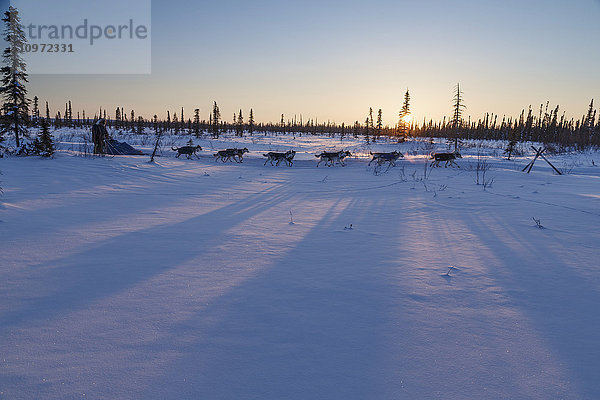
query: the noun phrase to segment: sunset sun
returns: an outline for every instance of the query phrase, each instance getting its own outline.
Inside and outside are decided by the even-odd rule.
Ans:
[[[411,124],[413,120],[413,118],[412,114],[410,114],[403,116],[401,119],[402,122],[406,124]]]

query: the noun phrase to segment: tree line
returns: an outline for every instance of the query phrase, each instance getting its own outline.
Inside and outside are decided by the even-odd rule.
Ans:
[[[419,138],[445,138],[457,148],[464,140],[486,140],[516,142],[536,142],[580,150],[600,146],[600,120],[592,99],[585,114],[579,119],[568,119],[558,106],[551,106],[548,101],[535,110],[530,106],[516,118],[489,113],[476,120],[464,116],[464,107],[461,88],[453,102],[453,115],[440,121],[425,120],[418,122],[407,119],[410,115],[410,95],[408,91],[396,126],[390,127],[382,124],[383,110],[370,108],[363,123],[356,121],[353,125],[339,124],[330,121],[320,122],[315,119],[303,120],[302,115],[286,118],[283,114],[279,122],[256,122],[253,109],[246,114],[241,109],[233,115],[232,120],[223,120],[217,101],[207,118],[201,118],[200,109],[196,108],[188,117],[183,107],[176,111],[166,111],[162,119],[156,115],[148,119],[131,110],[126,111],[123,107],[117,107],[112,113],[102,108],[91,117],[84,111],[73,113],[71,101],[66,102],[64,109],[51,116],[49,103],[45,102],[43,117],[40,110],[38,96],[34,97],[32,111],[21,121],[24,128],[39,128],[44,120],[52,129],[71,128],[89,128],[100,118],[104,118],[109,128],[116,132],[142,134],[163,133],[177,135],[209,136],[216,139],[223,135],[249,136],[270,134],[299,136],[306,135],[324,135],[332,137],[347,137],[362,138],[368,143],[375,143],[383,139],[391,139],[401,141]],[[28,129],[20,130],[22,137],[28,135]],[[9,117],[4,106],[1,117]]]
[[[109,128],[122,132],[142,134],[158,134],[193,135],[200,137],[207,135],[217,139],[221,134],[249,135],[284,134],[298,136],[305,135],[352,136],[356,138],[362,137],[368,143],[391,138],[400,142],[413,138],[447,138],[457,150],[463,140],[506,140],[510,149],[520,142],[538,142],[581,150],[593,147],[600,147],[600,123],[593,99],[586,113],[579,119],[568,119],[558,106],[550,106],[549,102],[543,103],[536,112],[531,106],[516,118],[489,113],[476,120],[464,116],[465,106],[464,93],[458,84],[452,102],[452,116],[441,121],[425,120],[419,123],[413,120],[410,103],[411,97],[408,89],[404,95],[396,126],[384,126],[382,108],[375,111],[371,106],[363,122],[359,119],[349,125],[332,122],[320,122],[316,119],[305,119],[301,116],[286,117],[283,113],[279,122],[260,123],[256,121],[253,108],[246,115],[241,109],[228,120],[224,118],[216,101],[205,119],[201,118],[200,108],[196,108],[191,115],[187,115],[183,108],[147,119],[133,111],[118,106],[112,113],[102,107],[92,116],[83,111],[74,113],[71,101],[65,102],[64,109],[57,110],[52,116],[49,103],[45,102],[42,110],[39,97],[35,96],[32,101],[27,98],[27,88],[28,78],[21,50],[26,42],[17,11],[12,5],[2,19],[5,26],[5,40],[9,45],[4,51],[0,92],[3,102],[0,112],[0,155],[6,135],[12,135],[15,139],[17,152],[47,155],[53,153],[52,137],[48,129],[75,128],[88,128],[101,118],[105,119]],[[31,128],[38,128],[37,137],[32,141],[30,137]]]

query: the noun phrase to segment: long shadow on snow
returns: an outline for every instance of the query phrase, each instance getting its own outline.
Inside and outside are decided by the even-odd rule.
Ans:
[[[565,364],[576,380],[576,385],[581,388],[580,398],[600,398],[600,381],[597,376],[600,357],[600,348],[597,343],[600,329],[600,315],[597,310],[600,299],[598,288],[592,286],[583,278],[570,271],[571,266],[564,264],[556,255],[551,243],[546,244],[540,241],[532,243],[525,235],[515,239],[526,243],[531,248],[537,248],[528,258],[517,253],[495,230],[506,231],[509,227],[501,227],[507,222],[497,218],[498,226],[490,226],[483,223],[476,217],[470,216],[466,222],[482,239],[484,243],[492,243],[490,250],[495,253],[498,259],[503,261],[503,269],[499,271],[496,277],[499,283],[506,288],[513,302],[538,328],[538,332]]]
[[[43,163],[43,172],[36,175],[24,187],[17,187],[10,196],[16,196],[23,201],[33,201],[43,199],[45,196],[84,192],[103,186],[128,184],[137,182],[141,179],[146,179],[153,182],[165,180],[160,169],[146,169],[142,170],[133,165],[124,164],[107,159],[83,159],[78,157],[57,160],[49,164],[45,161],[39,160],[29,160]],[[70,191],[57,191],[56,186],[60,188],[66,176]],[[79,167],[87,171],[82,177],[78,175]],[[36,179],[41,181],[43,177],[43,184],[32,184]],[[35,192],[29,192],[30,187],[35,188]]]
[[[108,189],[101,194],[90,194],[81,198],[77,198],[75,206],[70,199],[67,205],[61,205],[46,207],[36,211],[27,211],[27,215],[21,217],[25,222],[32,221],[38,221],[46,219],[50,216],[64,214],[68,216],[52,227],[38,226],[32,231],[36,235],[42,235],[51,234],[57,230],[63,230],[83,222],[87,224],[97,222],[126,218],[131,218],[132,214],[147,210],[151,210],[164,207],[190,197],[203,195],[206,193],[190,194],[195,185],[201,185],[202,181],[189,182],[183,178],[179,180],[161,178],[163,182],[151,184],[152,192],[148,192],[151,186],[139,188]],[[237,179],[231,179],[220,183],[216,189],[221,192],[240,184]],[[23,231],[9,236],[11,241],[19,242],[29,238],[31,231]],[[136,179],[120,179],[105,185],[101,185],[97,187],[126,185],[136,183]],[[137,195],[141,199],[149,198],[160,198],[160,204],[138,201]],[[155,192],[161,190],[172,195],[160,196]],[[73,216],[73,210],[79,210],[81,215],[76,217]],[[158,180],[162,177],[153,176],[150,178]],[[206,190],[206,186],[200,186],[200,190]],[[59,193],[67,197],[69,193]]]
[[[359,225],[369,219],[369,211],[378,200],[354,200],[334,219],[320,221],[291,252],[260,274],[233,289],[181,326],[174,327],[166,342],[158,347],[173,347],[181,337],[192,335],[198,339],[192,344],[178,348],[183,357],[140,398],[217,399],[251,398],[284,399],[382,398],[383,383],[390,371],[383,371],[382,360],[387,356],[381,352],[381,333],[391,311],[392,284],[385,278],[389,260],[377,250],[398,245],[394,235],[383,236],[376,248],[369,247],[360,231],[343,231],[349,220]]]
[[[212,246],[220,243],[223,239],[219,237],[231,228],[289,198],[290,194],[273,194],[276,188],[261,194],[249,196],[240,201],[208,213],[192,218],[180,223],[150,228],[125,234],[106,240],[87,250],[72,254],[67,257],[32,267],[40,270],[40,274],[33,279],[44,282],[53,289],[53,293],[27,302],[22,307],[0,316],[0,330],[6,330],[14,326],[37,319],[46,319],[80,309],[99,299],[121,291],[151,277],[181,264],[202,254]],[[210,225],[209,233],[199,234],[200,227]],[[23,288],[26,294],[30,292],[27,288]]]

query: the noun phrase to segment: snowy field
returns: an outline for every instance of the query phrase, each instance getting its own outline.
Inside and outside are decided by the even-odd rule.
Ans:
[[[364,141],[303,137],[257,137],[236,142],[251,151],[243,164],[216,164],[212,150],[235,146],[232,139],[196,141],[205,148],[197,160],[176,159],[167,148],[153,165],[146,156],[94,158],[77,156],[78,140],[65,140],[55,160],[6,157],[0,160],[0,315],[0,399],[600,399],[600,167],[600,153],[570,154],[550,157],[566,174],[559,177],[540,159],[529,176],[519,171],[530,161],[530,154],[513,161],[502,160],[500,145],[465,149],[460,169],[426,169],[426,156],[433,148],[426,143],[364,145]],[[367,167],[367,152],[398,149],[409,154],[396,168],[376,174]],[[316,168],[315,152],[343,148],[360,155],[347,160],[347,167]],[[299,153],[294,168],[263,166],[263,151],[297,149]],[[486,189],[474,183],[478,151],[491,166],[485,178],[494,184]],[[182,145],[188,138],[166,138],[165,146]],[[131,137],[126,140],[148,150],[152,143]]]

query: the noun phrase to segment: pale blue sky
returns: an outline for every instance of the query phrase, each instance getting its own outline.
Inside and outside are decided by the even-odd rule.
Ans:
[[[409,88],[413,98],[412,107],[416,117],[440,119],[449,114],[454,87],[459,81],[465,93],[468,114],[477,119],[486,112],[515,115],[531,104],[536,109],[547,100],[567,111],[568,116],[578,117],[585,112],[591,98],[600,102],[600,2],[596,0],[446,1],[437,0],[405,1],[400,0],[350,1],[238,1],[234,0],[169,2],[152,1],[152,74],[148,76],[115,76],[99,75],[57,76],[41,75],[31,76],[30,93],[50,102],[54,113],[70,98],[76,109],[86,108],[91,113],[102,106],[112,111],[118,105],[148,117],[185,107],[188,117],[197,106],[207,118],[213,100],[218,101],[226,120],[242,107],[245,115],[252,106],[259,121],[279,120],[281,114],[341,122],[364,121],[369,108],[383,108],[386,123],[395,123],[405,89]]]

